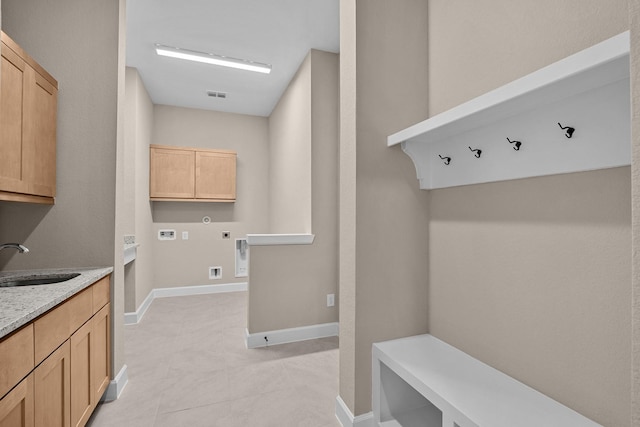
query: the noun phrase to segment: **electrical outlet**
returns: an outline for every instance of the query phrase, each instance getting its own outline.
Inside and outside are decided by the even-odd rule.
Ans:
[[[187,231],[182,231],[182,240],[188,240],[189,238],[189,232]]]
[[[327,307],[333,307],[335,304],[335,294],[327,294]]]

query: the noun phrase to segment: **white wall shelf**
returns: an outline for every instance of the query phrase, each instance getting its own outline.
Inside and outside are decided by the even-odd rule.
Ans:
[[[480,426],[503,427],[578,426],[593,427],[600,425],[537,391],[430,335],[422,335],[373,344],[373,400],[374,426],[431,427],[476,427]]]
[[[315,235],[313,234],[247,234],[247,242],[249,246],[285,245],[308,245],[313,243]]]
[[[411,157],[415,165],[421,189],[442,188],[463,185],[625,166],[630,164],[630,97],[629,74],[629,33],[625,32],[449,110],[388,136],[388,146],[401,144],[403,151]],[[567,139],[558,122],[576,129],[572,137]],[[516,151],[507,139],[521,141],[520,151]],[[476,158],[468,147],[482,150],[481,158]],[[452,158],[450,164],[446,166],[439,156]]]
[[[124,245],[123,258],[124,265],[126,265],[135,260],[136,258],[137,252],[137,248],[141,245],[138,243],[132,243]]]

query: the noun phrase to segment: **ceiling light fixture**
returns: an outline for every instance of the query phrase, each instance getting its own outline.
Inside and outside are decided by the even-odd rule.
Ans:
[[[271,72],[271,65],[252,61],[234,58],[208,53],[156,44],[155,46],[157,55],[187,60],[228,67],[245,70],[263,73],[267,74]]]

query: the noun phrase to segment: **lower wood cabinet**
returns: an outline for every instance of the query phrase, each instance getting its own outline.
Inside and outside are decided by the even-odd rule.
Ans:
[[[107,304],[71,336],[70,341],[71,365],[70,370],[71,392],[70,400],[71,406],[71,427],[84,426],[90,417],[110,382],[110,304]]]
[[[0,427],[34,427],[34,374],[32,373],[23,380],[10,392],[0,401]]]
[[[0,342],[0,362],[20,359],[19,353],[24,353],[23,358],[30,362],[32,367],[35,353],[35,368],[16,385],[10,383],[7,390],[11,390],[0,401],[0,427],[80,427],[86,424],[110,382],[110,363],[111,339],[109,289],[110,276],[107,276],[56,307]],[[43,321],[50,322],[47,329],[40,328],[40,332],[33,333]],[[31,347],[21,343],[31,338]],[[14,352],[13,357],[7,356],[12,348]],[[66,336],[59,332],[67,330]],[[37,354],[43,354],[40,359]],[[49,351],[43,350],[52,347]]]
[[[70,372],[70,345],[68,340],[56,350],[35,369],[34,393],[35,427],[68,427],[70,422],[70,409],[69,405],[71,393]]]
[[[71,424],[73,427],[84,425],[90,416],[95,405],[95,393],[92,387],[92,359],[93,322],[90,321],[86,323],[71,336],[70,343],[71,361],[72,361],[70,373],[71,375]]]
[[[94,407],[105,392],[110,382],[111,362],[110,358],[111,328],[110,304],[106,304],[99,312],[95,314],[92,320],[93,324],[92,347],[92,387],[95,392]]]

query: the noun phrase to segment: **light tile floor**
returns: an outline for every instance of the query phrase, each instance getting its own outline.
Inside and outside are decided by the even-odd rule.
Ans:
[[[247,296],[246,292],[229,293],[156,299],[138,325],[125,326],[125,362],[128,367],[129,382],[118,400],[99,405],[87,426],[94,427],[124,426],[129,427],[271,427],[340,427],[335,417],[335,399],[338,394],[338,338],[334,337],[248,350],[244,343]]]

